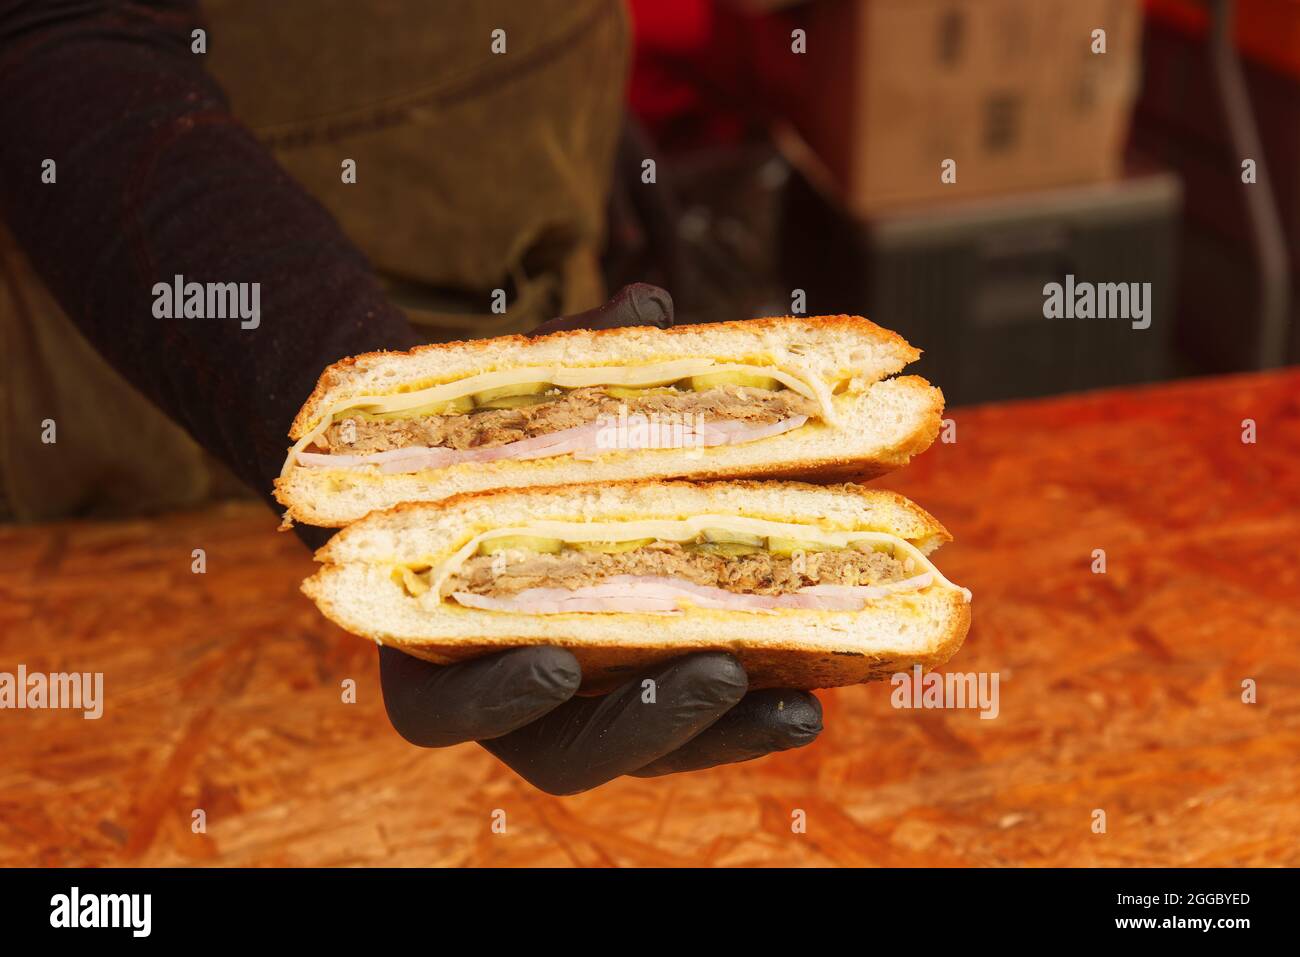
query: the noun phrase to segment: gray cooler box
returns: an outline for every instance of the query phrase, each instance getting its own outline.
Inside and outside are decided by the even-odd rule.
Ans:
[[[940,385],[950,405],[1033,396],[1163,379],[1179,371],[1171,353],[1175,297],[1174,268],[1181,200],[1178,178],[1168,173],[1136,175],[1115,183],[1003,196],[891,212],[856,221],[796,171],[785,192],[780,236],[782,272],[791,288],[807,291],[807,313],[860,313],[897,332],[926,352],[910,369]],[[1044,285],[1064,282],[1068,273],[1081,283],[1151,283],[1151,327],[1138,331],[1125,319],[1044,318]]]

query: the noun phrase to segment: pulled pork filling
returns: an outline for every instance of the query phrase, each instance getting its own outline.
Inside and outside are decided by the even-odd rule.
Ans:
[[[359,415],[333,423],[315,443],[332,453],[363,454],[419,446],[460,450],[495,447],[595,422],[604,416],[617,416],[625,405],[628,414],[702,416],[706,420],[739,420],[756,426],[771,424],[799,415],[817,416],[818,403],[796,392],[729,385],[696,392],[664,388],[625,398],[612,395],[601,387],[583,387],[542,397],[544,401],[516,408],[478,410],[466,413],[391,419],[371,418]]]
[[[471,557],[442,584],[443,597],[458,591],[498,597],[510,596],[526,589],[541,587],[575,589],[600,583],[604,579],[619,575],[664,576],[735,592],[768,595],[790,594],[810,584],[875,585],[904,580],[918,573],[911,558],[897,559],[888,553],[850,548],[828,551],[808,551],[796,559],[762,550],[732,557],[672,542],[656,541],[634,550],[612,553],[593,552],[567,548],[557,553],[504,552],[505,563],[490,554]]]

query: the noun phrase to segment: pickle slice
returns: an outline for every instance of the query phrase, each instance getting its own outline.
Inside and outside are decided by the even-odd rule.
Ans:
[[[499,410],[520,408],[539,404],[554,400],[557,396],[545,394],[532,394],[528,395],[520,395],[504,396],[479,403],[478,410]]]
[[[797,552],[808,552],[833,550],[834,546],[823,545],[819,543],[790,538],[772,536],[767,539],[767,548],[774,555],[785,557],[790,557]]]
[[[484,404],[501,398],[513,396],[536,395],[544,392],[551,388],[551,383],[545,382],[531,382],[486,389],[474,394],[473,399],[480,406]]]
[[[600,541],[578,542],[569,543],[569,547],[586,552],[594,552],[610,554],[630,551],[650,544],[654,541],[653,537],[623,541]]]
[[[699,542],[686,547],[705,553],[731,558],[760,553],[762,549],[756,546],[733,542]]]
[[[774,377],[740,371],[724,371],[697,375],[684,380],[685,385],[697,392],[705,391],[722,386],[736,386],[775,390],[782,388],[782,384]]]
[[[481,543],[478,550],[479,554],[490,555],[500,552],[515,550],[530,551],[542,553],[558,553],[562,548],[564,543],[561,539],[536,536],[520,535],[509,535],[488,540]]]
[[[706,543],[721,543],[738,544],[756,547],[763,546],[764,540],[761,536],[719,528],[706,528],[700,533]]]
[[[445,415],[464,414],[474,410],[474,400],[469,396],[463,396],[456,399],[428,403],[412,408],[388,412],[374,413],[359,409],[346,410],[334,414],[334,421],[341,421],[350,418],[370,420],[388,421],[432,415]]]

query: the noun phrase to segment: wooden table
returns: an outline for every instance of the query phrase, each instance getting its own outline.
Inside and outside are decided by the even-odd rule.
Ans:
[[[152,520],[63,524],[0,530],[0,671],[104,671],[106,712],[98,722],[67,711],[0,711],[0,865],[567,865],[845,864],[850,865],[1300,865],[1300,372],[1294,371],[954,411],[958,442],[937,445],[887,484],[915,498],[947,524],[958,540],[938,553],[942,569],[975,592],[974,629],[949,669],[1000,673],[1000,717],[982,721],[974,711],[894,710],[886,683],[822,693],[828,729],[813,747],[738,766],[655,780],[625,779],[572,799],[537,794],[475,746],[421,752],[390,730],[380,702],[374,647],[327,624],[296,588],[312,564],[293,536],[275,534],[275,519],[258,505],[236,504]],[[1241,443],[1242,419],[1257,421],[1258,443]],[[207,552],[207,574],[191,573],[193,548]],[[1257,682],[1258,703],[1242,703],[1242,680]],[[357,703],[342,703],[341,682],[356,679]],[[191,832],[193,809],[206,811],[207,833]],[[791,833],[793,810],[806,812],[807,833]],[[1106,574],[1090,570],[1096,548],[1106,550]],[[506,834],[490,829],[494,809],[506,811]],[[1093,833],[1094,808],[1106,811],[1106,833]]]

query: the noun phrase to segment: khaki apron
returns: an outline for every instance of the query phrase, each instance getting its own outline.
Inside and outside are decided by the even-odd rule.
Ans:
[[[379,0],[361,5],[352,0],[207,0],[207,68],[228,94],[234,115],[251,128],[293,176],[326,207],[370,260],[391,300],[407,312],[423,339],[433,341],[524,332],[546,318],[592,308],[604,299],[598,263],[628,60],[628,25],[620,0],[445,0]],[[102,360],[54,302],[7,231],[0,230],[0,516],[21,521],[151,511],[237,493],[238,484]],[[43,421],[54,420],[57,442],[42,442]],[[355,184],[343,183],[343,161],[355,161]],[[492,311],[497,288],[506,293],[506,313]],[[505,53],[492,53],[495,30],[504,30]]]

